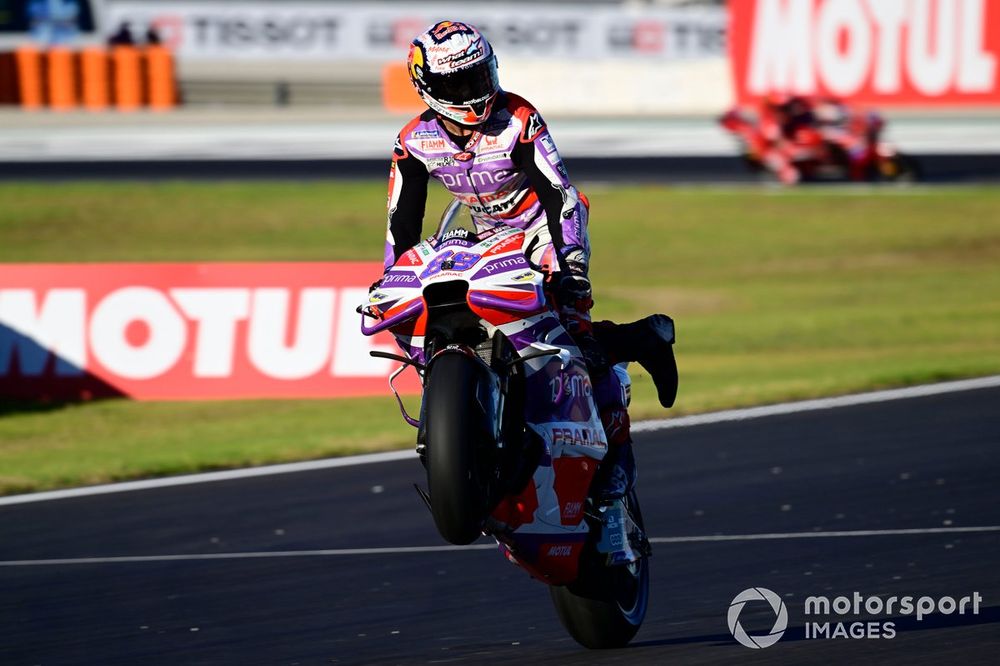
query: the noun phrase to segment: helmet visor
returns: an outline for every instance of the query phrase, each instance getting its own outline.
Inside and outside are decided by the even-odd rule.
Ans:
[[[436,100],[444,104],[460,106],[473,104],[484,100],[495,94],[499,87],[496,59],[492,54],[489,59],[470,67],[452,72],[441,74],[425,72],[425,89]]]

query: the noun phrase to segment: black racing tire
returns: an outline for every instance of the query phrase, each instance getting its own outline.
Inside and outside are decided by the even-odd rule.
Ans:
[[[642,556],[635,564],[609,567],[602,563],[596,553],[590,553],[591,557],[582,556],[580,575],[577,581],[565,586],[550,586],[550,593],[560,621],[573,638],[582,646],[592,649],[612,649],[625,647],[636,635],[645,617],[649,599],[649,556]],[[629,497],[633,503],[633,517],[642,529],[642,519],[634,493]]]
[[[478,402],[478,384],[482,371],[476,360],[458,352],[441,355],[431,366],[425,390],[425,412],[428,483],[431,509],[438,531],[445,540],[453,544],[462,545],[471,543],[479,537],[486,515],[488,488],[479,472],[481,465],[477,455],[483,445],[483,433],[487,432],[483,411]]]
[[[886,162],[882,168],[882,175],[884,180],[899,183],[908,183],[919,182],[922,178],[921,166],[917,160],[910,156],[902,153],[897,153]]]
[[[611,649],[625,647],[637,633],[645,616],[649,594],[649,559],[643,556],[634,565],[594,568],[592,575],[598,576],[603,580],[590,580],[587,585],[574,584],[563,586],[550,586],[550,593],[561,623],[579,644],[590,649]]]

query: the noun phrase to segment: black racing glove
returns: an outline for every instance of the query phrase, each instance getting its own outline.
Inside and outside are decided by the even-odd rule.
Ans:
[[[596,381],[604,377],[610,369],[610,359],[593,334],[591,325],[587,315],[593,306],[592,285],[586,274],[586,266],[583,262],[564,261],[556,287],[556,297],[560,310],[560,318],[575,341],[585,361],[592,379]]]
[[[585,314],[593,307],[592,288],[589,278],[584,274],[577,273],[563,272],[556,287],[556,295],[560,308],[570,308],[581,314]]]

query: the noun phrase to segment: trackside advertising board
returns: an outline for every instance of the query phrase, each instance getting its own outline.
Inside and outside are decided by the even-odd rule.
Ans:
[[[885,106],[1000,106],[1000,2],[993,0],[732,0],[729,4],[730,17],[729,48],[737,101],[744,103],[771,92],[831,95],[851,99],[858,103]]]
[[[153,25],[182,61],[257,59],[399,62],[405,58],[411,40],[434,22],[448,18],[471,23],[482,29],[503,58],[535,58],[585,60],[617,59],[688,60],[725,56],[725,12],[720,8],[668,8],[639,5],[623,7],[595,5],[584,8],[567,3],[535,2],[518,4],[515,11],[501,3],[320,2],[295,0],[270,1],[250,0],[240,2],[209,0],[171,2],[151,2],[147,0],[109,0],[106,25],[112,30],[126,21],[140,33]]]
[[[367,298],[367,285],[383,271],[380,263],[330,263],[10,264],[0,266],[0,398],[69,399],[103,396],[126,396],[138,399],[312,398],[387,394],[387,377],[399,363],[369,356],[370,349],[399,352],[388,333],[367,339],[360,332],[360,319],[354,308]],[[408,370],[396,385],[412,391],[418,389],[417,379]]]

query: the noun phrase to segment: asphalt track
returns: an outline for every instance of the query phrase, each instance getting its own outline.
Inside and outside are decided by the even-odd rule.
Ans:
[[[358,179],[385,179],[391,141],[408,117],[321,108],[279,111],[241,109],[227,110],[182,109],[168,114],[25,113],[0,111],[0,180],[64,181],[106,179],[152,181],[157,180],[283,179],[287,180]],[[710,117],[569,117],[548,118],[573,180],[657,183],[755,183],[761,178],[747,169],[739,158],[737,143]],[[1000,119],[993,113],[920,115],[890,114],[886,139],[919,161],[926,183],[997,182],[1000,178]]]
[[[0,660],[1,664],[208,664],[483,663],[504,660],[544,664],[781,663],[996,663],[1000,640],[1000,463],[1000,387],[638,433],[641,496],[649,530],[654,537],[653,596],[646,622],[630,649],[593,654],[570,641],[556,619],[545,589],[487,547],[441,551],[430,517],[411,487],[421,471],[413,460],[23,504],[0,507]],[[895,624],[895,639],[805,639],[803,602],[806,595],[848,596],[857,591],[864,595],[960,596],[981,593],[979,614],[861,617]],[[736,593],[758,585],[781,594],[789,611],[789,629],[775,646],[759,651],[739,646],[727,631],[726,611]],[[775,617],[764,603],[750,603],[739,618],[749,633],[766,633]],[[386,549],[351,553],[336,549]]]
[[[283,180],[306,181],[333,179],[344,180],[369,180],[386,178],[388,159],[212,159],[64,160],[20,162],[0,162],[0,180],[53,182],[99,180],[144,181],[180,180]],[[669,156],[608,157],[581,157],[566,158],[574,180],[650,184],[697,184],[773,182],[772,178],[750,171],[737,155],[673,155]],[[935,153],[914,155],[922,170],[921,181],[934,184],[965,183],[994,183],[1000,180],[1000,154]]]

